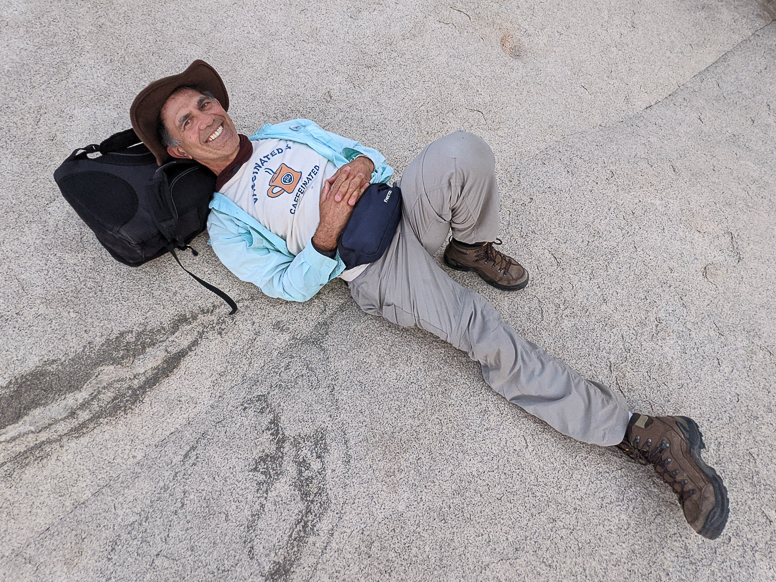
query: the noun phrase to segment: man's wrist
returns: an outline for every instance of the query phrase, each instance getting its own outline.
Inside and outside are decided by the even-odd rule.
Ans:
[[[317,243],[314,238],[310,241],[315,251],[322,255],[332,259],[336,258],[337,249],[336,241],[333,246],[333,248],[331,244],[326,245]]]
[[[368,162],[371,167],[369,171],[369,177],[373,173],[375,169],[375,165],[373,161],[367,156],[364,154],[359,154],[359,155],[355,157],[352,161],[358,160],[359,159],[363,159],[367,162]]]

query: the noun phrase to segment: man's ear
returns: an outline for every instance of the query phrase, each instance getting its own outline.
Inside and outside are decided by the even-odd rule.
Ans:
[[[175,148],[168,146],[167,151],[172,157],[182,159],[192,159],[190,155],[189,155],[179,147],[175,147]]]

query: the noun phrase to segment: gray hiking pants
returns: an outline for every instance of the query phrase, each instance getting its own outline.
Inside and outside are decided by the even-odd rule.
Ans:
[[[581,441],[602,445],[617,445],[623,438],[628,420],[625,400],[602,384],[586,380],[565,364],[551,357],[534,344],[520,337],[488,302],[477,293],[454,282],[431,257],[445,241],[450,228],[457,241],[470,243],[495,240],[498,228],[498,195],[493,154],[487,144],[476,136],[461,131],[432,142],[407,168],[401,179],[403,217],[393,241],[383,257],[349,283],[351,295],[365,312],[383,317],[402,326],[417,326],[431,332],[461,350],[480,363],[485,381],[507,400],[543,420],[562,433]]]

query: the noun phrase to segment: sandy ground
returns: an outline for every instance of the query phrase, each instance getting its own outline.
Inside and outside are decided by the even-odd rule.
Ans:
[[[776,469],[773,462],[776,290],[776,4],[751,0],[520,2],[516,0],[283,2],[9,1],[0,8],[3,155],[0,238],[0,559],[0,580],[483,580],[776,581]],[[235,316],[182,272],[169,256],[132,270],[112,260],[60,195],[51,173],[72,150],[129,126],[128,108],[135,94],[153,79],[180,71],[198,57],[213,64],[228,84],[234,121],[246,134],[265,124],[303,116],[382,151],[398,174],[427,143],[457,129],[483,136],[496,153],[504,246],[532,272],[529,288],[517,293],[498,292],[467,272],[449,274],[491,301],[517,331],[589,377],[617,388],[637,412],[692,415],[704,431],[707,461],[721,473],[730,493],[730,523],[717,541],[704,540],[688,527],[674,495],[650,469],[631,463],[616,451],[574,442],[510,404],[485,385],[475,362],[425,332],[402,329],[359,311],[340,280],[301,306],[270,299],[223,268],[200,235],[184,264],[235,297],[241,308]]]

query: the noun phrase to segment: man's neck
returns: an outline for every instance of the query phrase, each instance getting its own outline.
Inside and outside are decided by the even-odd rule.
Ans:
[[[220,160],[207,163],[202,163],[207,167],[213,171],[217,176],[220,174],[235,160],[239,153],[239,147],[236,151],[227,158]]]
[[[224,166],[217,172],[216,191],[220,190],[223,186],[233,175],[236,170],[249,159],[253,152],[253,148],[247,136],[239,134],[239,146],[237,150],[229,163]]]

